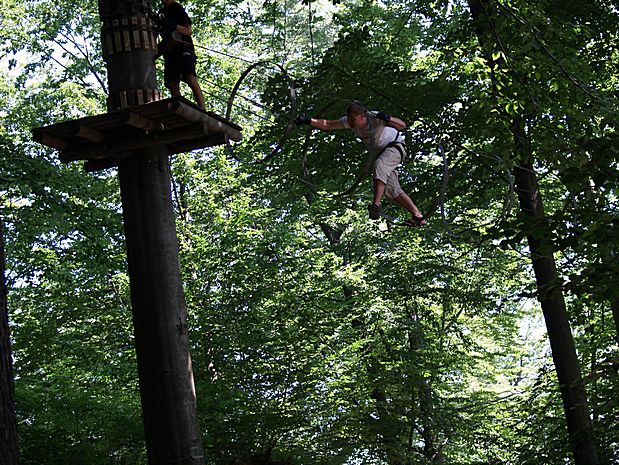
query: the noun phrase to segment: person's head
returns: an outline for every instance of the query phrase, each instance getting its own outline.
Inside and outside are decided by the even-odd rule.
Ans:
[[[351,128],[359,127],[363,127],[367,126],[367,110],[360,102],[356,101],[352,101],[348,106],[346,110],[347,117]]]
[[[174,3],[175,3],[176,0],[162,0],[162,2],[165,7],[169,6]]]

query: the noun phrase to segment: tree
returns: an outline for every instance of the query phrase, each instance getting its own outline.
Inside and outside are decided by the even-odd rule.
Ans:
[[[610,310],[617,297],[616,274],[617,148],[613,96],[617,81],[617,18],[596,1],[583,8],[575,2],[497,3],[495,61],[514,66],[491,68],[473,27],[468,3],[413,0],[386,2],[349,1],[333,7],[330,1],[216,2],[185,0],[191,10],[203,87],[209,94],[209,107],[220,114],[233,84],[252,59],[273,59],[295,77],[299,112],[311,114],[328,106],[325,116],[339,117],[350,98],[361,98],[372,107],[403,117],[410,124],[409,155],[400,178],[424,211],[435,210],[426,229],[408,230],[366,220],[370,192],[365,179],[347,195],[336,195],[351,186],[366,159],[362,147],[346,132],[312,134],[305,152],[305,131],[294,129],[284,150],[266,164],[237,163],[226,150],[211,149],[174,156],[170,166],[183,285],[201,431],[207,463],[297,463],[321,465],[411,463],[565,464],[571,459],[560,390],[535,298],[539,295],[525,241],[540,226],[514,207],[516,162],[513,120],[522,115],[539,189],[544,195],[545,246],[551,247],[590,401],[593,426],[609,463],[617,456],[616,327]],[[104,110],[103,62],[95,55],[100,31],[96,2],[54,2],[11,0],[2,20],[4,37],[0,54],[16,61],[0,83],[1,133],[14,143],[0,161],[12,183],[4,216],[21,456],[22,464],[146,462],[118,184],[115,170],[86,174],[78,166],[58,164],[55,153],[29,143],[29,128]],[[267,68],[258,85],[244,90],[233,113],[252,139],[236,149],[252,160],[270,151],[284,126],[259,119],[246,98],[277,110],[288,100],[283,84]],[[307,178],[299,161],[307,154]]]
[[[601,464],[593,433],[587,397],[570,325],[561,283],[553,253],[553,245],[549,235],[549,224],[544,210],[541,191],[536,177],[534,153],[527,127],[528,115],[518,111],[508,112],[505,117],[510,118],[509,129],[513,137],[514,148],[513,153],[516,190],[523,216],[523,231],[527,238],[537,285],[537,297],[541,304],[545,319],[563,401],[568,431],[576,464]],[[470,0],[469,4],[478,40],[491,72],[493,92],[498,99],[507,99],[526,108],[526,102],[518,102],[519,96],[512,89],[524,79],[507,62],[506,50],[500,41],[497,23],[502,20],[497,13],[498,5],[492,2]]]
[[[187,316],[179,267],[178,248],[171,197],[167,148],[163,144],[136,151],[129,157],[121,161],[118,168],[125,230],[137,359],[147,450],[150,464],[204,464],[204,455],[199,430],[195,391],[187,328]],[[152,95],[157,89],[154,61],[155,48],[141,49],[136,47],[128,53],[111,53],[105,58],[108,72],[110,110],[123,107],[121,95],[133,95],[146,90]],[[144,2],[124,2],[109,0],[100,2],[100,15],[104,31],[115,31],[115,24],[126,24],[126,18],[135,16],[154,29],[155,24],[147,22],[147,9]],[[122,32],[128,36],[133,32],[127,24]],[[111,37],[118,32],[107,32]]]
[[[15,391],[13,375],[11,344],[9,326],[7,298],[7,290],[5,278],[4,232],[2,222],[0,222],[0,431],[2,435],[2,447],[0,451],[0,462],[7,465],[17,465],[19,461],[17,437],[17,427],[15,403]]]

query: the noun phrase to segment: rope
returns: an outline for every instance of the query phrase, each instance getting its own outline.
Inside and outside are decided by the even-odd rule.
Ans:
[[[296,89],[293,81],[284,67],[278,64],[267,61],[259,61],[248,67],[241,75],[237,81],[229,97],[225,116],[226,120],[230,120],[232,108],[239,88],[247,76],[258,67],[277,68],[286,81],[288,88],[290,99],[290,112],[289,110],[287,125],[272,151],[268,154],[258,160],[251,161],[254,164],[262,164],[272,158],[282,150],[290,135],[294,126],[294,122],[297,104],[296,99]],[[237,155],[233,147],[228,138],[226,138],[226,144],[232,155],[236,160],[243,163],[247,163],[247,161]]]
[[[308,9],[308,24],[310,40],[312,68],[316,67],[315,66],[315,47],[313,33],[313,22],[312,1],[307,1]]]
[[[282,150],[290,135],[294,126],[294,121],[296,114],[296,90],[294,82],[288,73],[285,67],[277,63],[267,60],[253,61],[224,52],[218,51],[202,45],[194,44],[195,47],[251,64],[241,75],[231,90],[213,81],[204,79],[204,81],[219,88],[230,92],[227,102],[225,118],[230,121],[232,108],[234,106],[266,122],[272,122],[269,118],[259,114],[252,110],[234,103],[237,96],[242,99],[261,109],[268,111],[276,118],[282,117],[280,113],[274,112],[254,99],[248,97],[239,92],[241,85],[247,76],[255,69],[262,66],[274,68],[280,72],[286,81],[290,97],[290,110],[287,116],[287,122],[286,127],[272,151],[264,157],[249,162],[255,164],[263,164],[273,157]],[[226,145],[230,153],[234,159],[242,163],[248,163],[248,161],[238,155],[228,137],[226,137]],[[213,96],[219,100],[224,100],[210,93],[208,95]]]
[[[220,55],[240,61],[242,61],[250,64],[255,62],[255,60],[248,59],[233,55],[229,53],[225,52],[224,52],[210,48],[203,45],[195,44],[194,42],[194,47],[200,48]]]
[[[255,112],[250,108],[232,104],[229,102],[233,101],[244,78],[257,66],[262,65],[271,64],[279,68],[287,80],[290,92],[292,105],[290,111],[288,124],[283,136],[279,140],[274,150],[256,163],[263,163],[271,158],[283,148],[284,143],[291,132],[294,119],[296,115],[296,90],[294,87],[294,83],[283,66],[265,60],[259,61],[254,61],[210,48],[202,45],[194,44],[194,47],[200,48],[215,53],[250,64],[249,68],[245,70],[233,88],[226,87],[214,81],[206,79],[200,79],[218,88],[230,92],[230,97],[226,100],[214,94],[206,92],[209,95],[227,104],[226,115],[227,120],[231,111],[231,104],[263,121],[270,122],[268,118]],[[239,97],[257,107],[272,113],[275,118],[281,117],[280,113],[273,112],[264,105],[238,92]],[[226,144],[232,155],[237,161],[246,162],[238,157],[237,157],[230,141],[226,138]]]
[[[257,113],[250,108],[239,104],[234,105],[243,110],[247,113],[251,114],[257,118],[269,122],[267,121],[271,121],[263,115]],[[257,106],[262,109],[269,110],[267,107],[239,93],[239,97]],[[231,88],[228,88],[208,79],[200,79],[203,81],[215,87],[217,87],[223,90],[231,90]],[[222,98],[221,96],[206,91],[202,91],[222,102],[228,104],[228,99]],[[275,117],[281,116],[278,113],[272,112]]]
[[[452,232],[447,221],[445,210],[445,199],[450,175],[453,170],[449,168],[449,161],[445,154],[445,149],[439,141],[439,148],[443,161],[443,178],[440,193],[437,201],[440,208],[442,222],[445,229],[451,237],[459,237],[460,234]],[[418,117],[417,113],[411,111],[404,106],[387,95],[374,87],[358,80],[345,70],[334,64],[329,64],[330,67],[346,77],[350,81],[354,82],[358,85],[367,89],[383,98],[399,109],[405,114],[413,117],[427,128],[429,123]],[[494,223],[498,224],[504,220],[510,213],[514,202],[514,182],[513,175],[504,159],[495,154],[490,155],[482,154],[481,155],[500,162],[504,167],[508,184],[508,191],[506,192],[500,216]],[[309,131],[304,146],[303,160],[304,166],[304,182],[309,185],[314,186],[307,177],[307,155]],[[352,193],[366,173],[365,165],[351,188],[342,193],[332,196],[337,197]],[[455,146],[460,147],[470,152],[474,153],[465,147],[458,144]],[[493,223],[485,223],[477,227],[482,227]],[[403,134],[408,134],[412,131],[407,131]],[[438,137],[432,135],[433,140]],[[434,206],[428,215],[433,211]],[[462,161],[462,157],[458,162]]]

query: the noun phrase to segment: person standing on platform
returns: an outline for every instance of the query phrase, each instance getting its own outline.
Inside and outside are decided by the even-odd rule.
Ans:
[[[162,0],[163,7],[158,16],[158,21],[161,31],[162,39],[158,46],[157,58],[162,55],[164,59],[164,77],[165,85],[170,91],[172,97],[181,96],[180,85],[181,80],[189,85],[193,93],[197,105],[201,110],[205,109],[204,97],[196,76],[196,58],[192,35],[191,20],[183,6],[174,0]]]

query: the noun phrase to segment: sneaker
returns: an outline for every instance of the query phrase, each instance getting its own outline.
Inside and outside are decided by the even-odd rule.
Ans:
[[[404,226],[416,228],[414,227],[420,227],[426,225],[426,221],[424,217],[422,216],[417,216],[407,220],[402,223]]]
[[[380,217],[382,212],[380,206],[375,204],[369,204],[368,206],[369,218],[372,220],[378,220]]]

